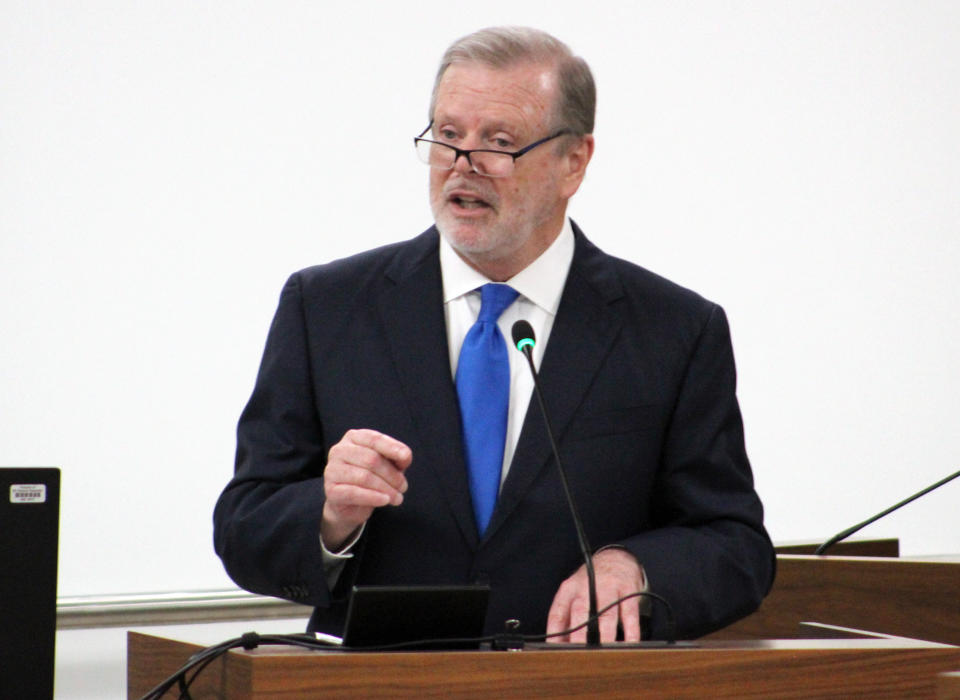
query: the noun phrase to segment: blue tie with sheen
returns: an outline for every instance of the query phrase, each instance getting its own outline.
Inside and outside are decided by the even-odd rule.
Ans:
[[[497,320],[501,314],[518,296],[518,292],[506,285],[489,283],[481,286],[481,309],[477,320],[465,337],[458,360],[456,379],[470,489],[478,531],[482,537],[490,520],[498,495],[506,434],[510,385],[509,361],[505,341],[497,325]]]

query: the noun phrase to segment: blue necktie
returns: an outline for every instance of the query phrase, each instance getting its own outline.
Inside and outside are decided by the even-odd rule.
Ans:
[[[505,308],[515,300],[519,293],[507,285],[490,283],[481,286],[481,309],[477,320],[467,333],[459,356],[456,378],[470,488],[478,532],[482,536],[490,520],[498,495],[506,434],[510,384],[509,362],[506,344],[497,324],[497,320]]]

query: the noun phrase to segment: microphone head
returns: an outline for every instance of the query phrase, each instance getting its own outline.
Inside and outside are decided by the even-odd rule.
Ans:
[[[512,327],[512,338],[515,345],[522,353],[526,347],[533,348],[535,344],[535,335],[532,326],[525,320],[522,319],[515,322]]]

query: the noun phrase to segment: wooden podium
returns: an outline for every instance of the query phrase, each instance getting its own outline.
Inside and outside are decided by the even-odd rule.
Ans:
[[[960,698],[960,604],[960,560],[956,559],[793,555],[780,554],[775,586],[757,613],[700,641],[696,648],[618,647],[590,650],[568,648],[514,652],[475,651],[367,653],[309,652],[287,647],[266,647],[250,651],[232,651],[204,670],[191,691],[192,697],[237,699],[339,697],[359,698],[502,697],[642,697],[646,698],[761,697],[824,698],[831,697]],[[182,665],[201,646],[130,632],[128,636],[128,694],[137,699]]]
[[[896,638],[854,639],[732,642],[706,641],[696,648],[629,648],[528,650],[520,652],[471,651],[366,653],[307,652],[289,647],[267,647],[250,651],[231,651],[207,668],[190,690],[194,699],[264,700],[282,698],[522,698],[546,697],[621,698],[827,698],[846,697],[895,698],[934,698],[939,674],[960,668],[960,647]],[[176,669],[201,646],[130,632],[128,636],[128,697],[139,697]]]

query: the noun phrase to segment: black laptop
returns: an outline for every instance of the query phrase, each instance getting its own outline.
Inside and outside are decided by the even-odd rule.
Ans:
[[[0,467],[0,698],[14,698],[26,700],[53,698],[59,517],[60,470],[55,468],[26,468]]]

